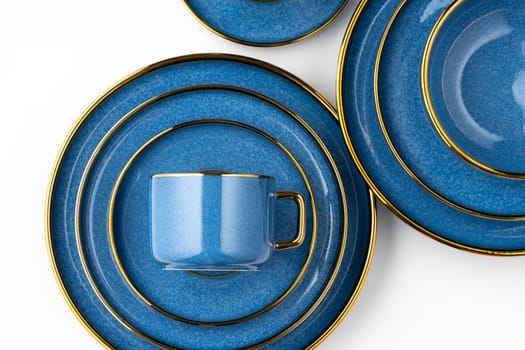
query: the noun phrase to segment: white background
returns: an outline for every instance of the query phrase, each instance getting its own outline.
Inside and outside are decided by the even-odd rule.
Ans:
[[[23,0],[0,2],[0,177],[0,274],[1,278],[0,349],[98,349],[102,348],[84,329],[69,310],[58,289],[49,265],[44,236],[44,201],[49,176],[57,154],[66,135],[84,108],[103,91],[124,76],[141,67],[168,57],[201,52],[218,52],[235,53],[269,61],[299,76],[335,103],[335,78],[339,47],[354,6],[349,5],[333,24],[317,35],[302,42],[278,48],[252,48],[236,44],[217,37],[199,24],[178,0],[139,1],[135,0],[47,1]],[[400,221],[383,206],[379,206],[379,225],[375,257],[368,279],[359,299],[346,319],[320,349],[483,349],[522,348],[525,310],[525,258],[500,258],[481,256],[449,248],[418,233]]]

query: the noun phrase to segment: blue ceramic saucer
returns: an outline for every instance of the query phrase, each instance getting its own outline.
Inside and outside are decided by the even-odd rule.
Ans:
[[[136,349],[176,348],[221,349],[260,346],[277,349],[314,347],[325,338],[346,313],[355,299],[366,274],[373,245],[375,214],[367,190],[347,156],[332,109],[308,87],[292,76],[264,63],[235,56],[219,55],[196,55],[169,60],[139,71],[118,85],[94,104],[74,130],[57,166],[50,191],[47,220],[50,252],[58,280],[73,310],[99,341],[111,348]],[[144,215],[148,176],[155,172],[200,170],[216,166],[233,171],[268,173],[275,176],[279,185],[303,189],[311,183],[310,212],[314,198],[316,204],[317,226],[310,217],[307,243],[298,250],[276,252],[260,271],[221,276],[200,276],[180,271],[164,271],[151,255],[147,238],[148,217]],[[293,210],[276,219],[281,225],[277,235],[286,235]],[[272,100],[245,89],[252,89],[276,100],[309,122],[305,124],[293,113]],[[108,211],[113,204],[113,238],[108,231]],[[276,304],[261,314],[249,317],[277,300]],[[214,328],[201,323],[225,322]],[[197,86],[202,84],[220,84],[230,86]],[[298,161],[293,162],[285,149]],[[291,292],[278,300],[290,287]],[[115,250],[120,264],[115,260]]]
[[[496,175],[515,178],[525,178],[525,35],[525,2],[512,0],[457,0],[443,14],[434,27],[427,42],[422,71],[422,85],[427,109],[440,135],[446,143],[471,164]]]
[[[390,19],[400,4],[398,0],[370,0],[361,2],[349,26],[341,53],[338,81],[338,104],[342,117],[341,123],[348,146],[361,172],[378,197],[398,215],[417,229],[443,242],[459,248],[489,254],[523,254],[525,250],[525,234],[523,221],[506,221],[490,219],[468,214],[446,204],[421,187],[404,169],[393,154],[383,134],[376,111],[374,97],[374,64],[382,35]],[[421,52],[420,41],[424,45],[425,34],[414,28],[430,28],[450,1],[411,0],[405,4],[408,15],[402,17],[412,24],[407,26],[403,41],[411,44],[404,53],[396,51],[397,55],[385,55],[385,60],[392,61],[392,76],[404,75],[407,81],[418,80],[419,72],[411,73],[420,68],[420,63],[405,59],[415,52]],[[402,120],[408,124],[398,125],[394,134],[404,133],[403,127],[411,128],[412,144],[406,143],[405,148],[420,151],[418,161],[431,161],[442,170],[428,168],[429,175],[433,174],[447,185],[456,186],[456,182],[466,180],[462,173],[453,172],[445,158],[449,156],[459,160],[455,154],[428,153],[430,145],[443,144],[436,134],[426,135],[427,130],[434,130],[427,116],[414,113]],[[391,104],[399,109],[408,109],[422,107],[421,97],[415,100],[412,96],[398,95],[403,87],[399,86],[395,89],[390,86],[388,91],[396,97],[397,104]],[[495,206],[496,198],[470,185],[465,189],[457,189],[469,197],[479,197]],[[517,195],[501,198],[499,196],[501,207],[518,212],[512,203],[517,201]],[[514,192],[513,186],[500,187],[501,191]],[[412,95],[420,90],[418,85],[413,87]],[[415,138],[421,141],[414,143]]]
[[[424,106],[420,86],[420,69],[426,40],[435,22],[443,10],[435,11],[423,22],[417,20],[419,13],[423,13],[427,7],[427,2],[409,1],[401,5],[387,34],[378,69],[378,105],[381,109],[381,117],[385,126],[385,135],[390,138],[394,147],[410,171],[412,175],[428,186],[431,192],[452,202],[460,208],[479,215],[504,219],[525,218],[525,181],[500,177],[486,172],[466,162],[447,146],[437,134]]]
[[[271,46],[282,45],[297,41],[315,34],[333,21],[338,14],[342,11],[348,0],[330,0],[322,1],[300,0],[184,0],[188,8],[202,24],[215,33],[230,40],[244,44],[258,46]]]

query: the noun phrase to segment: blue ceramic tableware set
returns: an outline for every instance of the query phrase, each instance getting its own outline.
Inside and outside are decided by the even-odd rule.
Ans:
[[[342,44],[337,81],[337,109],[301,79],[273,65],[250,58],[224,54],[194,54],[161,61],[130,74],[93,102],[69,133],[52,174],[46,210],[48,248],[55,276],[69,306],[88,331],[107,349],[313,349],[331,334],[349,311],[363,286],[373,255],[376,227],[375,197],[417,230],[454,247],[490,255],[519,255],[525,253],[525,89],[525,4],[516,0],[362,0],[357,3]],[[312,36],[333,21],[349,1],[273,0],[184,0],[189,12],[212,32],[238,43],[255,46],[286,45]]]

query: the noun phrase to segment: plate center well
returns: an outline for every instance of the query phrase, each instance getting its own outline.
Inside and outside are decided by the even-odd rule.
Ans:
[[[429,112],[444,141],[452,147],[469,162],[489,172],[508,177],[520,177],[525,171],[525,154],[523,150],[525,146],[525,38],[523,17],[525,13],[523,5],[507,1],[478,1],[462,0],[456,2],[438,21],[427,44],[428,56],[428,66],[423,70],[424,78],[424,94]]]

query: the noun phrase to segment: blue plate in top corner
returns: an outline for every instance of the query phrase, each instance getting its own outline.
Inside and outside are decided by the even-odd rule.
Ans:
[[[392,16],[401,4],[400,0],[363,0],[355,13],[356,19],[347,30],[341,54],[340,69],[338,79],[338,104],[342,118],[341,123],[354,159],[365,178],[376,194],[398,215],[419,230],[443,242],[458,248],[481,253],[508,255],[525,254],[525,226],[523,221],[504,221],[472,215],[457,209],[445,203],[419,185],[404,169],[393,154],[384,136],[376,111],[374,96],[374,64],[383,33]],[[421,33],[413,28],[430,28],[451,1],[411,0],[405,3],[409,16],[403,17],[414,25],[409,29],[412,39],[403,38],[412,43],[412,47],[419,47]],[[446,164],[445,154],[438,153],[426,153],[430,144],[441,142],[436,134],[422,138],[431,126],[428,116],[413,113],[411,122],[418,127],[412,129],[418,139],[424,139],[424,145],[412,144],[421,151],[422,157],[432,158],[433,162]],[[385,56],[384,59],[395,60],[396,76],[420,68],[420,62],[402,60],[411,52],[407,52],[396,56]],[[461,173],[451,171],[446,166],[439,175],[442,180],[454,185]],[[404,95],[397,107],[414,108],[423,105],[421,101],[407,100]],[[485,196],[478,189],[471,186],[462,190],[468,196]],[[513,209],[508,203],[505,198],[501,198],[501,208]],[[394,92],[397,86],[380,86]],[[496,200],[490,195],[486,195],[487,202]],[[418,85],[412,93],[420,91]],[[462,177],[461,181],[469,180]]]
[[[217,34],[226,38],[243,44],[259,46],[270,46],[287,44],[315,34],[326,26],[342,11],[348,0],[327,0],[323,1],[315,0],[185,0],[187,7],[206,27]]]
[[[74,129],[56,167],[48,198],[47,217],[49,249],[59,284],[75,314],[97,339],[108,348],[129,349],[224,349],[262,347],[270,349],[296,349],[313,348],[326,338],[348,311],[358,295],[370,264],[375,234],[375,209],[368,190],[348,156],[333,109],[309,87],[293,76],[265,63],[237,56],[204,54],[171,59],[140,70],[110,90],[89,109]],[[238,273],[224,276],[194,274],[181,271],[165,271],[154,259],[149,248],[147,203],[149,176],[156,172],[201,170],[209,167],[274,175],[279,188],[292,188],[308,194],[310,212],[315,200],[316,226],[312,215],[309,221],[309,239],[298,249],[275,253],[259,272]],[[295,207],[283,202],[277,235],[284,238],[294,230]]]

